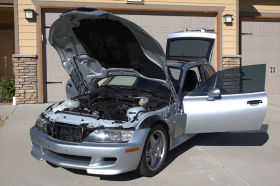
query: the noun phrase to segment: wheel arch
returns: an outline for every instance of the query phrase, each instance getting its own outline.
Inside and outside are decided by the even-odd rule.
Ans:
[[[138,129],[151,128],[152,128],[156,125],[158,124],[162,125],[167,133],[168,147],[168,151],[170,148],[170,141],[171,136],[170,129],[167,123],[163,120],[162,120],[160,116],[156,115],[148,117],[139,125]]]

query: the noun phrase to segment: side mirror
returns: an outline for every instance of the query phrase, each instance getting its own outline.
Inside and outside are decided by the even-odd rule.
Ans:
[[[219,89],[217,88],[213,88],[208,92],[208,96],[207,100],[210,101],[214,101],[217,96],[218,98],[221,94]]]

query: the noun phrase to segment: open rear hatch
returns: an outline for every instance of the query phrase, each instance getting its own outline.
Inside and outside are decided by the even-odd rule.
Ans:
[[[216,34],[202,30],[203,31],[197,32],[199,31],[185,31],[168,34],[168,36],[166,54],[167,59],[171,60],[175,60],[186,61],[186,62],[196,60],[200,60],[208,62],[211,60],[211,57],[213,49],[216,36]]]

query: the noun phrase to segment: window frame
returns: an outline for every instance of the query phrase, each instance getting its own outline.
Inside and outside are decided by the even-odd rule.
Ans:
[[[201,80],[200,84],[204,82],[205,81],[204,76],[202,73],[201,69],[202,69],[203,64],[197,64],[199,65],[195,65],[190,67],[185,70],[184,69],[184,73],[181,79],[180,88],[178,92],[178,98],[182,101],[184,97],[184,96],[188,96],[186,95],[182,95],[183,85],[184,87],[185,80],[188,70],[191,70],[193,68],[198,68],[199,73],[201,78]]]

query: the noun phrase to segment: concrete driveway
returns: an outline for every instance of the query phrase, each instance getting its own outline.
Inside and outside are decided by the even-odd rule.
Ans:
[[[6,186],[13,185],[34,185],[38,186],[49,185],[96,185],[142,185],[233,185],[279,185],[280,181],[280,95],[271,95],[269,98],[269,106],[262,130],[257,133],[227,133],[201,134],[197,136],[173,150],[169,153],[166,167],[161,173],[151,178],[147,178],[139,177],[132,173],[128,173],[116,176],[98,176],[88,175],[82,171],[72,170],[61,168],[55,168],[45,162],[40,162],[34,159],[30,154],[31,147],[29,137],[29,129],[34,123],[37,117],[49,104],[35,105],[0,106],[0,115],[8,115],[9,118],[5,125],[0,129],[0,185]]]

